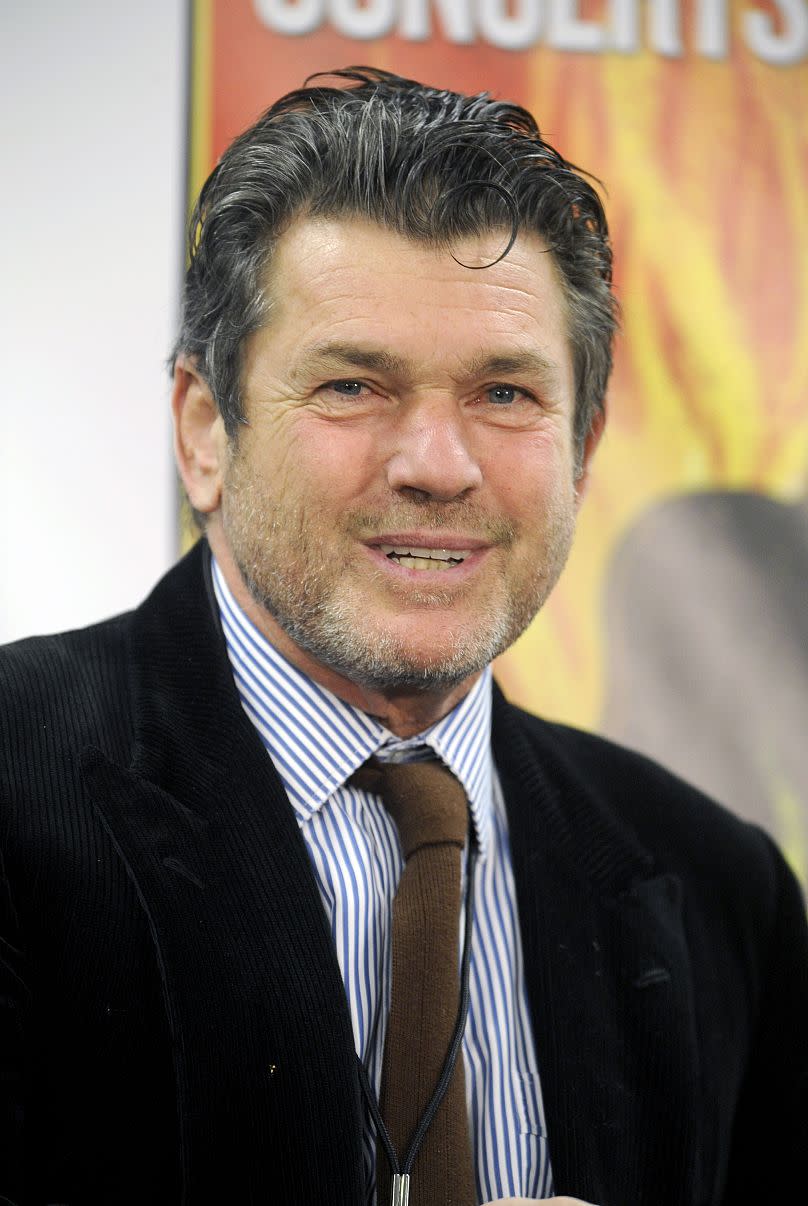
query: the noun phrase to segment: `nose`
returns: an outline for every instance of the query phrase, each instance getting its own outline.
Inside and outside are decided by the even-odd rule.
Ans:
[[[470,432],[453,402],[436,400],[408,408],[397,425],[394,451],[387,463],[388,484],[395,492],[412,491],[442,501],[451,501],[476,489],[482,484],[482,471],[470,445]]]

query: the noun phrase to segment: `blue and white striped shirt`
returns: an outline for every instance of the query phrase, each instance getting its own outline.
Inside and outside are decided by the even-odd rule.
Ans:
[[[515,892],[504,802],[490,747],[491,681],[490,668],[451,713],[416,738],[399,739],[373,718],[341,700],[294,667],[260,633],[237,605],[214,559],[214,584],[235,682],[245,710],[277,768],[305,839],[330,925],[352,1017],[356,1048],[378,1093],[390,992],[390,931],[392,903],[403,864],[396,827],[379,798],[346,782],[373,753],[383,760],[414,760],[431,751],[450,768],[464,786],[480,851],[472,945],[470,1009],[463,1045],[468,1105],[479,1202],[512,1196],[551,1197],[552,1182],[537,1065],[524,981]],[[375,1200],[375,1135],[368,1117],[364,1145],[369,1204]]]

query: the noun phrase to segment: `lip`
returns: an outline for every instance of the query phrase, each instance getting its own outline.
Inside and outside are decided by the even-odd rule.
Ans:
[[[437,533],[433,530],[427,531],[393,532],[376,535],[365,542],[370,549],[385,545],[452,550],[469,550],[473,552],[490,547],[487,542],[461,533],[443,532]]]

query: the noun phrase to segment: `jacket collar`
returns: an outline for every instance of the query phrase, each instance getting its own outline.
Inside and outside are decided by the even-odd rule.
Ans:
[[[589,882],[594,890],[605,896],[618,896],[634,882],[649,877],[653,872],[653,858],[634,833],[619,821],[612,801],[601,800],[597,784],[572,764],[564,742],[550,739],[554,729],[531,718],[533,739],[528,739],[523,718],[519,711],[507,702],[499,689],[495,688],[492,725],[492,742],[506,793],[531,801],[531,809],[525,819],[533,839],[545,849],[552,849],[554,857],[575,867],[577,874]],[[513,818],[521,829],[523,821]]]

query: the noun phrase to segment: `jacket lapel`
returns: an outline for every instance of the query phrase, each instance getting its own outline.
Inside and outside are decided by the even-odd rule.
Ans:
[[[538,725],[528,742],[520,715],[498,695],[494,708],[494,749],[507,801],[526,973],[556,1191],[604,1206],[675,1206],[696,1201],[698,1063],[689,957],[682,924],[679,881],[670,875],[655,875],[651,857],[609,810],[602,808],[595,792],[562,757],[557,746]]]
[[[198,548],[163,581],[133,618],[131,659],[134,666],[135,747],[131,766],[117,766],[97,750],[84,753],[83,772],[97,809],[136,887],[155,942],[174,1048],[184,1181],[184,1202],[208,1201],[226,1169],[229,1201],[318,1200],[326,1184],[337,1203],[361,1200],[361,1117],[351,1021],[336,957],[305,845],[275,769],[240,706],[208,593],[202,548]],[[300,1135],[280,1159],[272,1134]]]

